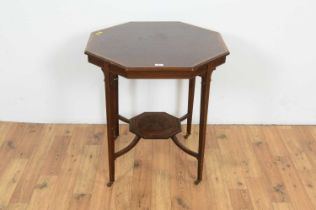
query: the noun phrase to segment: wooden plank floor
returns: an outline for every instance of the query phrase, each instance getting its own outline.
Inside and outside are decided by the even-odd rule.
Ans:
[[[130,153],[116,160],[117,172],[116,181],[110,189],[106,185],[108,174],[107,163],[106,128],[101,125],[61,125],[14,123],[1,122],[0,127],[0,210],[61,210],[65,209],[84,210],[112,210],[143,209],[164,210],[173,209],[210,210],[214,209],[223,210],[251,209],[262,210],[309,210],[316,209],[316,126],[208,126],[203,180],[197,187],[193,183],[196,173],[196,160],[188,156],[177,148],[171,141],[158,141],[142,140]],[[128,127],[124,124],[121,128],[121,135],[116,142],[117,149],[124,147],[134,137],[128,131]],[[190,148],[197,149],[198,128],[194,125],[192,137],[185,139],[179,133],[178,138]]]

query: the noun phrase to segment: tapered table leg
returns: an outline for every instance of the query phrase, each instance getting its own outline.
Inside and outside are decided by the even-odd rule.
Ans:
[[[116,110],[115,105],[116,101],[115,96],[115,81],[116,75],[115,75],[109,71],[109,65],[104,65],[103,70],[104,74],[105,88],[106,104],[107,126],[108,148],[109,173],[109,181],[107,185],[111,186],[115,179],[115,159],[114,155],[115,149],[115,145],[114,141],[116,136],[116,126],[115,128],[116,123],[115,110]]]
[[[199,136],[198,159],[197,180],[194,182],[197,184],[202,180],[203,166],[204,158],[205,144],[206,130],[207,120],[208,110],[209,94],[210,88],[211,74],[213,70],[214,69],[208,69],[208,70],[200,76],[202,77],[201,92],[200,119],[199,132]]]
[[[113,100],[114,106],[114,124],[115,138],[119,136],[119,89],[118,85],[119,79],[118,75],[114,75],[114,89],[113,91],[115,92],[114,96],[115,96]]]
[[[195,77],[189,80],[189,86],[188,103],[188,109],[187,114],[188,112],[187,121],[187,132],[185,137],[187,138],[191,133],[192,118],[193,110],[194,97],[195,87]]]

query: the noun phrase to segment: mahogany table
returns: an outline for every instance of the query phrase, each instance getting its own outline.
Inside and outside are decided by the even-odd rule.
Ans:
[[[109,172],[109,181],[108,186],[111,186],[115,179],[115,159],[129,151],[138,143],[141,138],[146,139],[167,139],[171,138],[178,147],[188,154],[196,158],[198,162],[196,185],[202,180],[202,175],[205,145],[207,119],[209,95],[211,76],[216,67],[224,63],[229,52],[224,43],[220,34],[216,32],[180,22],[131,22],[96,31],[91,33],[85,52],[88,57],[89,62],[102,68],[104,74],[106,103],[108,148]],[[187,113],[183,116],[179,118],[170,115],[164,112],[145,112],[130,119],[125,118],[119,114],[118,86],[119,76],[132,79],[136,78],[157,79],[189,79],[188,108]],[[191,150],[186,147],[177,139],[176,135],[181,131],[180,122],[187,119],[187,136],[191,134],[192,115],[195,84],[195,77],[200,75],[201,79],[200,123],[199,128],[199,144],[197,152]],[[129,145],[120,151],[115,151],[115,140],[119,134],[119,120],[129,123],[130,131],[136,135]]]

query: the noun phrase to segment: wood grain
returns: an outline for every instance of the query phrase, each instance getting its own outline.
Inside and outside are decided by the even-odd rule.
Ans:
[[[114,26],[109,28],[99,30],[97,33],[91,33],[84,53],[89,56],[89,61],[97,65],[100,62],[93,62],[92,60],[100,59],[121,69],[122,70],[116,72],[123,76],[136,75],[143,71],[148,75],[155,72],[166,73],[171,73],[168,71],[180,71],[180,75],[196,69],[202,65],[209,63],[214,63],[220,58],[225,58],[229,52],[220,34],[216,32],[198,27],[189,24],[178,22],[171,22],[166,21],[162,22],[131,22]],[[126,73],[122,75],[121,71]]]
[[[197,186],[193,183],[196,171],[196,160],[182,152],[170,141],[140,141],[136,148],[117,160],[117,180],[110,188],[105,185],[108,179],[107,156],[106,125],[71,125],[37,124],[0,122],[0,210],[61,210],[65,209],[104,210],[138,209],[169,210],[177,209],[222,210],[248,209],[259,210],[316,210],[316,126],[249,126],[225,125],[207,126],[204,177],[203,181]],[[187,139],[183,137],[185,133],[177,135],[182,144],[193,150],[198,148],[198,126],[193,125],[191,134]],[[133,136],[128,130],[128,125],[120,125],[120,135],[115,143],[118,150],[129,144]]]

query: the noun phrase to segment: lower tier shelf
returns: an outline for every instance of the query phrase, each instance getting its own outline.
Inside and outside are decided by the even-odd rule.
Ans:
[[[165,112],[145,112],[143,113],[132,118],[131,118],[129,123],[130,125],[130,132],[131,132],[140,137],[144,139],[167,139],[172,137],[178,133],[181,132],[181,126],[180,119],[169,114]]]

